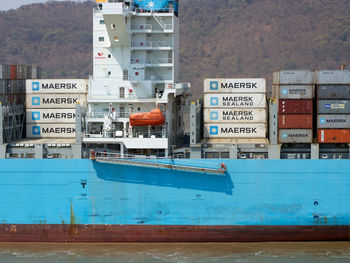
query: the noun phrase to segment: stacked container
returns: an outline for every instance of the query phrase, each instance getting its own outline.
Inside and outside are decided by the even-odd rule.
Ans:
[[[278,71],[273,73],[273,97],[278,99],[279,106],[278,113],[278,139],[279,143],[312,143],[313,135],[313,100],[315,92],[315,79],[312,71],[304,70],[288,70],[284,71]]]
[[[204,79],[204,137],[210,139],[218,138],[223,139],[266,139],[267,122],[266,83],[265,79]]]
[[[350,70],[336,70],[334,71],[319,71],[317,75],[318,79],[317,93],[318,97],[318,114],[317,118],[318,136],[318,143],[350,143]]]
[[[39,67],[18,65],[0,65],[0,100],[3,105],[7,106],[23,104],[25,103],[25,80],[35,77],[40,78],[41,76]],[[34,68],[35,75],[32,74],[32,68]]]
[[[88,89],[88,80],[82,79],[51,79],[41,80],[37,79],[35,80],[27,80],[26,87],[26,130],[27,138],[75,138],[75,112],[76,104],[86,105],[86,96]]]

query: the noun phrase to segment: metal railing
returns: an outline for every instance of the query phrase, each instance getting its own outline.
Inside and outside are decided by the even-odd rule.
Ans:
[[[155,13],[170,13],[174,12],[174,9],[170,7],[169,8],[165,8],[161,9],[160,8],[156,10],[148,10],[141,8],[132,7],[130,8],[133,12],[134,11],[138,13],[152,13],[150,12]]]
[[[148,24],[142,24],[140,25],[132,25],[131,28],[133,30],[137,30],[141,31],[152,30],[152,25]]]
[[[131,63],[135,63],[136,64],[140,63],[145,64],[170,64],[172,63],[172,59],[170,58],[150,58],[144,59],[132,58],[131,61]]]
[[[159,80],[163,81],[168,80],[172,80],[172,75],[161,75],[157,76],[153,75],[145,75],[145,80],[149,80],[154,81]]]
[[[93,111],[95,112],[88,112],[86,115],[86,117],[91,118],[104,118],[109,116],[109,113],[107,112],[97,112]],[[112,118],[128,118],[130,114],[130,112],[112,112]]]
[[[110,138],[129,138],[140,139],[145,138],[143,139],[158,138],[156,139],[163,138],[167,138],[168,134],[167,133],[157,132],[150,132],[152,133],[144,132],[137,132],[135,131],[131,134],[128,132],[123,131],[123,136],[115,136],[115,132],[117,131],[113,131],[114,135],[111,137],[107,137]],[[101,133],[86,133],[84,134],[84,138],[105,138],[103,135],[102,131]],[[124,135],[125,133],[125,137]]]
[[[165,27],[154,28],[153,25],[149,24],[143,24],[139,25],[133,25],[131,26],[131,30],[136,31],[158,31],[169,30],[173,30],[173,25],[171,24],[166,24],[162,25]]]
[[[132,42],[132,47],[152,48],[161,47],[172,47],[172,43],[171,42],[163,41],[146,41],[144,42]]]

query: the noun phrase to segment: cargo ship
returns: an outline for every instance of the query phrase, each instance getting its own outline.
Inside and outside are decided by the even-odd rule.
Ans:
[[[97,0],[93,13],[93,75],[88,79],[41,79],[39,67],[12,65],[0,65],[0,93],[2,104],[0,112],[0,199],[0,242],[189,242],[350,240],[350,163],[349,159],[350,139],[350,70],[282,70],[273,73],[272,97],[268,98],[265,78],[208,78],[203,81],[203,99],[188,103],[190,83],[179,83],[179,36],[178,1],[164,0],[142,1]],[[188,114],[189,128],[184,124]]]

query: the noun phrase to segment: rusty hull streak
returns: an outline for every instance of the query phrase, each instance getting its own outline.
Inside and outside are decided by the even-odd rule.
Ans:
[[[65,225],[59,224],[55,225],[9,224],[0,224],[0,242],[106,242],[255,242],[278,241],[346,241],[350,240],[350,226],[243,226],[170,226],[108,225]]]

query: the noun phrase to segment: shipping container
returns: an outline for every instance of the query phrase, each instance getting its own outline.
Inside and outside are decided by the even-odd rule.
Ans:
[[[14,101],[15,103],[14,98],[14,94],[7,94],[7,104],[10,105],[14,105],[15,104]]]
[[[75,138],[75,124],[27,124],[26,127],[26,137],[29,138]]]
[[[0,95],[2,94],[6,94],[7,81],[3,79],[0,79]]]
[[[30,79],[41,79],[41,68],[37,66],[32,66],[31,69],[31,77],[27,78]]]
[[[313,140],[312,135],[312,129],[280,129],[278,139],[279,137],[279,143],[312,143]]]
[[[16,80],[17,78],[17,65],[11,65],[11,78],[12,80]]]
[[[285,70],[281,71],[278,71],[273,73],[273,84],[281,85],[282,84],[292,85],[303,84],[308,85],[315,84],[316,81],[314,72],[313,72],[309,70]]]
[[[319,129],[318,132],[318,142],[321,143],[350,143],[350,129]]]
[[[337,129],[341,128],[350,129],[350,115],[348,114],[329,114],[325,115],[318,115],[318,123],[317,127],[320,129],[328,128],[333,129]]]
[[[266,109],[204,109],[204,122],[207,123],[267,123],[267,114]]]
[[[18,83],[17,80],[7,80],[6,83],[7,83],[5,91],[6,94],[13,94],[18,93],[18,86],[17,88]]]
[[[318,113],[321,114],[350,114],[350,100],[319,100],[318,103]]]
[[[317,83],[320,85],[325,84],[350,84],[350,71],[348,70],[326,70],[324,71],[318,71],[318,79]]]
[[[26,94],[33,93],[51,93],[49,94],[58,93],[62,94],[67,93],[75,93],[82,94],[88,92],[88,79],[32,79],[26,81]]]
[[[279,113],[288,114],[312,114],[313,112],[313,100],[290,100],[280,99],[279,102]]]
[[[222,94],[204,94],[204,108],[266,108],[266,94],[226,94],[228,95]]]
[[[4,64],[0,65],[0,79],[7,80],[7,79],[11,79],[11,69],[10,65],[9,65]]]
[[[217,79],[204,79],[204,93],[266,93],[266,80],[261,78],[259,79],[226,79],[221,78]]]
[[[266,124],[258,123],[260,124],[236,124],[208,123],[204,123],[204,138],[228,138],[235,139],[246,138],[253,139],[262,138],[266,138]]]
[[[19,89],[19,93],[21,93],[25,94],[25,82],[26,84],[25,80],[19,80],[18,83]]]
[[[273,95],[275,98],[286,99],[312,99],[314,98],[315,90],[314,85],[273,85]]]
[[[70,109],[75,108],[77,103],[79,103],[82,105],[86,105],[86,94],[26,94],[26,108],[29,109],[48,109],[65,108]]]
[[[3,106],[9,105],[8,104],[8,99],[6,94],[0,94],[0,101]]]
[[[312,129],[313,125],[313,119],[312,114],[279,114],[278,122],[279,128],[280,129]]]
[[[32,66],[26,66],[26,77],[24,78],[28,79],[32,79],[33,78],[32,75]],[[35,77],[36,80],[38,77]]]
[[[39,109],[35,110],[31,109],[27,109],[26,112],[26,123],[28,124],[45,123],[75,123],[76,114],[75,113],[75,109]]]
[[[25,79],[26,75],[25,68],[25,66],[19,65],[17,65],[17,78],[18,80],[22,80]]]
[[[322,85],[318,86],[318,98],[321,99],[350,99],[350,85]]]

